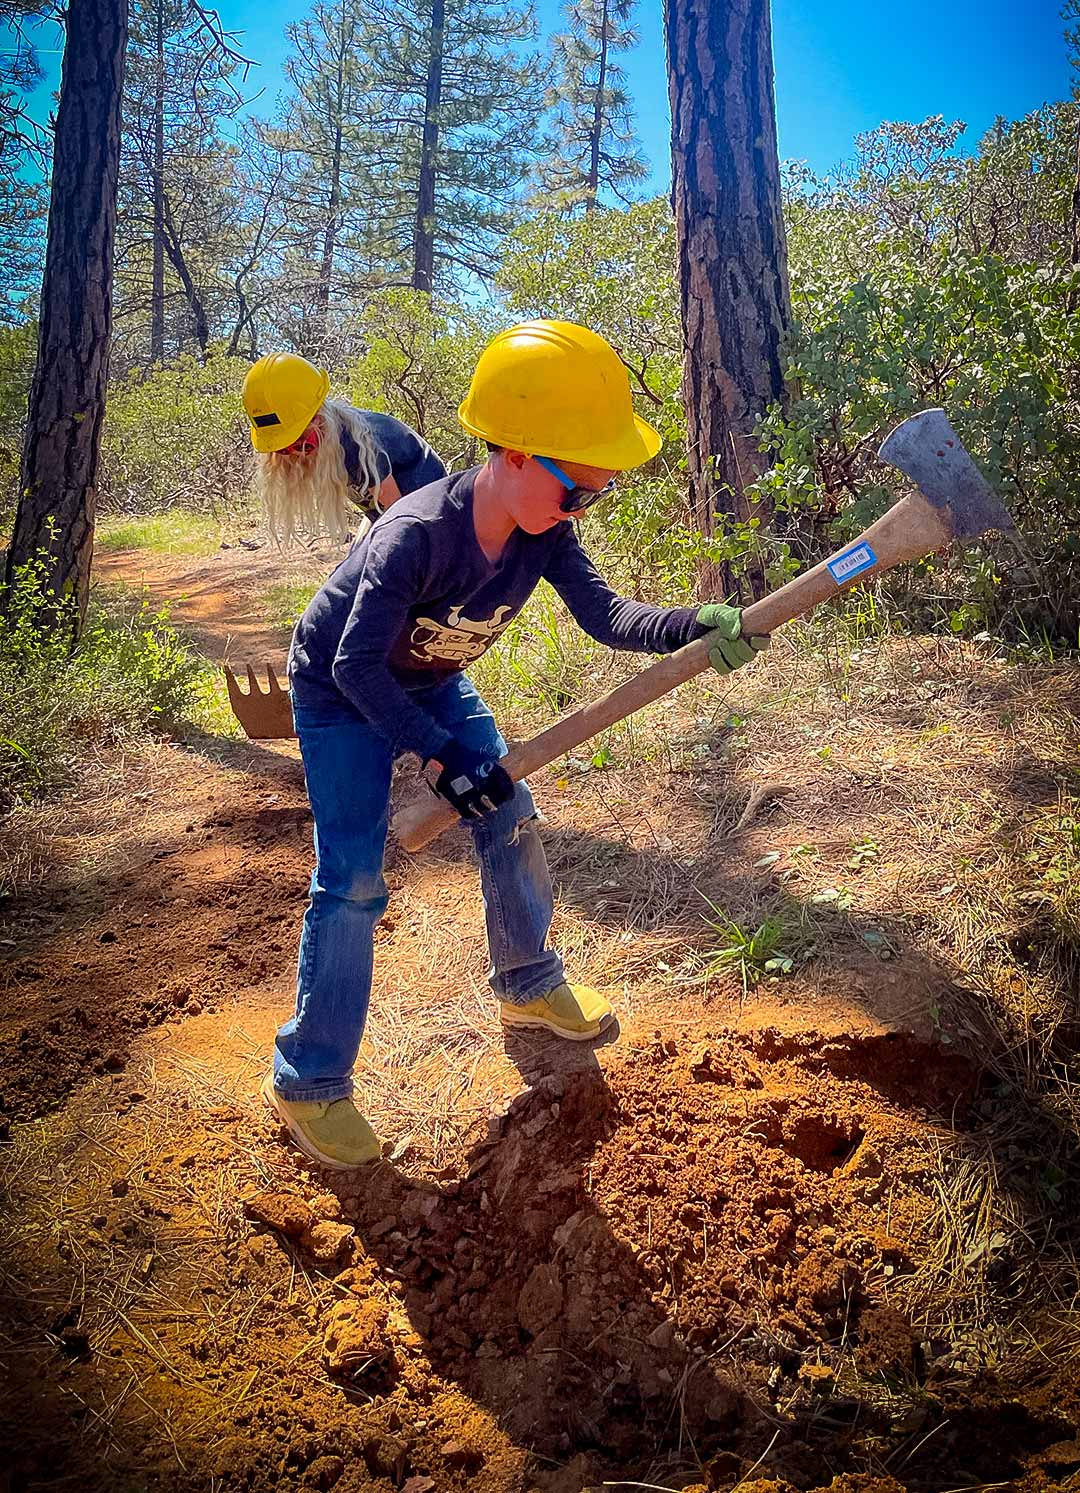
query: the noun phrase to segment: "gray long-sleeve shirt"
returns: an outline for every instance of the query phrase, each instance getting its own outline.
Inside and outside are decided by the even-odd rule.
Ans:
[[[477,541],[472,515],[474,470],[435,482],[394,503],[356,544],[314,598],[296,626],[289,661],[290,680],[296,705],[337,704],[353,708],[400,750],[413,751],[423,759],[436,756],[449,737],[414,695],[464,669],[491,646],[522,608],[541,578],[549,580],[586,633],[612,648],[667,654],[708,631],[696,620],[696,607],[660,608],[618,596],[597,572],[568,521],[535,536],[515,529],[498,560],[490,562]]]

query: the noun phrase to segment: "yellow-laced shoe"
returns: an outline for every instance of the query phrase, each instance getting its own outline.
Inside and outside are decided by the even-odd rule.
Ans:
[[[347,1170],[379,1160],[381,1156],[381,1144],[368,1123],[356,1108],[350,1097],[328,1102],[288,1101],[274,1091],[272,1074],[267,1076],[262,1085],[262,1094],[267,1103],[284,1125],[296,1146],[308,1157],[328,1169]]]
[[[523,1005],[504,1001],[500,1002],[502,1025],[507,1028],[526,1027],[540,1027],[568,1040],[587,1041],[599,1036],[610,1024],[615,1014],[608,999],[595,989],[564,982],[543,996]]]

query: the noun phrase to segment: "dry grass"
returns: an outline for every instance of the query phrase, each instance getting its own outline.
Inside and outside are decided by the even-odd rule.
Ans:
[[[875,975],[930,970],[925,1017],[942,1040],[969,1051],[987,1072],[975,1136],[940,1131],[927,1146],[928,1205],[914,1271],[873,1283],[929,1336],[949,1341],[957,1385],[989,1367],[1017,1386],[1039,1382],[1080,1355],[1080,1275],[1077,1271],[1080,1104],[1073,1068],[1080,1026],[1080,864],[1070,825],[1080,821],[1080,715],[1075,668],[1008,664],[970,643],[890,638],[853,651],[829,632],[818,638],[778,636],[765,665],[729,680],[701,679],[610,736],[611,764],[559,763],[534,784],[551,821],[544,834],[558,889],[555,936],[572,975],[605,987],[631,1019],[659,998],[734,999],[738,975],[709,969],[708,899],[746,930],[780,907],[803,922],[814,950],[796,982],[762,982],[758,994],[802,1000],[807,1022],[855,969],[873,1010]],[[241,1025],[229,1037],[227,1061],[178,1050],[126,1075],[147,1097],[122,1120],[109,1110],[107,1084],[87,1086],[60,1117],[22,1129],[0,1157],[23,1265],[8,1264],[4,1291],[24,1297],[29,1325],[13,1349],[45,1363],[57,1336],[40,1328],[68,1306],[96,1340],[124,1344],[124,1377],[105,1376],[81,1426],[84,1437],[123,1440],[133,1416],[163,1417],[158,1377],[202,1395],[206,1382],[183,1347],[199,1336],[211,1346],[243,1341],[260,1319],[266,1288],[226,1268],[247,1234],[239,1200],[255,1191],[297,1189],[297,1164],[255,1099],[272,1029],[269,1011],[260,1030]],[[426,1176],[455,1164],[494,1102],[531,1078],[527,1063],[508,1054],[483,977],[487,955],[475,872],[462,837],[449,836],[421,858],[390,858],[391,908],[377,945],[376,984],[358,1077],[368,1114],[405,1168]],[[75,884],[146,854],[122,779],[105,766],[61,844]],[[120,1177],[155,1213],[143,1217],[138,1238],[112,1239],[93,1222]],[[333,1287],[296,1256],[289,1260],[284,1305],[317,1319]],[[172,762],[149,757],[145,791],[176,793]],[[55,1259],[53,1280],[34,1297],[29,1261]],[[56,829],[43,819],[30,839],[40,847]],[[218,1108],[238,1117],[213,1126],[204,1116]],[[531,729],[522,709],[510,729]]]

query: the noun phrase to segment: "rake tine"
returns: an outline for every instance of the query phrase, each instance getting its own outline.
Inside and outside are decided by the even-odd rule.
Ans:
[[[290,692],[280,684],[273,666],[268,661],[265,665],[267,682],[265,688],[261,685],[254,666],[250,663],[244,665],[248,687],[246,691],[229,666],[223,665],[231,709],[249,738],[254,740],[285,739],[296,735],[292,714]]]

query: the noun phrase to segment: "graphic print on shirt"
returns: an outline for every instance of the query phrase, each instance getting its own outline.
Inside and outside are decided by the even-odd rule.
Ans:
[[[425,665],[461,665],[480,657],[509,624],[512,607],[500,604],[489,620],[474,621],[462,616],[462,605],[451,607],[444,624],[427,617],[417,617],[410,639],[410,655]]]

